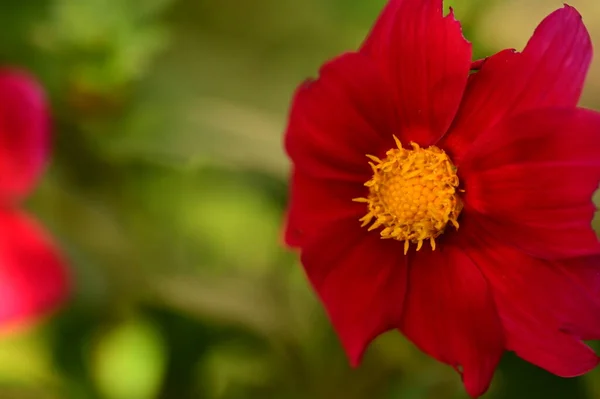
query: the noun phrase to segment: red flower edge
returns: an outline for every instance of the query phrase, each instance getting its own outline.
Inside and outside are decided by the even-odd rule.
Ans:
[[[0,69],[0,332],[4,333],[24,328],[55,309],[66,300],[69,290],[69,279],[65,261],[54,243],[35,221],[17,208],[18,202],[32,190],[47,161],[49,150],[49,116],[43,91],[31,76],[21,71],[10,69]]]

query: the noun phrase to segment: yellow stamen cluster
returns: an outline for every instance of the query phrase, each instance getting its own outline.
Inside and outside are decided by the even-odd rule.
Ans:
[[[366,203],[369,211],[361,220],[363,228],[373,221],[368,231],[382,227],[380,234],[382,238],[404,241],[404,253],[407,253],[411,242],[417,244],[417,251],[421,249],[424,241],[429,240],[432,250],[436,247],[435,238],[442,234],[449,221],[457,230],[459,226],[457,219],[462,209],[462,203],[458,195],[459,181],[455,167],[446,153],[434,145],[424,149],[415,143],[411,143],[412,150],[403,148],[399,140],[395,137],[397,148],[389,149],[384,160],[368,154],[373,172],[373,177],[364,184],[369,190],[368,198],[356,198],[352,201]]]

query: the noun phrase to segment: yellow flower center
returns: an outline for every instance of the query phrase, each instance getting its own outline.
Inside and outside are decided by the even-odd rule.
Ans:
[[[435,250],[435,238],[442,234],[449,221],[457,230],[459,226],[457,219],[462,209],[462,203],[458,195],[459,181],[455,167],[446,153],[434,145],[424,149],[415,143],[411,143],[412,150],[403,148],[399,140],[395,138],[397,147],[389,150],[383,160],[371,155],[366,156],[374,162],[369,162],[373,171],[373,177],[364,184],[369,190],[368,198],[356,198],[352,201],[367,203],[368,212],[361,220],[363,228],[373,221],[368,231],[381,227],[380,238],[404,241],[404,254],[408,251],[411,242],[417,244],[417,251],[421,249],[424,241],[429,240],[431,247]]]

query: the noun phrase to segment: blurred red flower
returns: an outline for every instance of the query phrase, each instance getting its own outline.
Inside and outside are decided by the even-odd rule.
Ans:
[[[568,5],[543,20],[523,51],[505,50],[483,61],[471,63],[471,48],[452,13],[443,17],[442,0],[390,0],[360,50],[344,54],[322,66],[319,78],[302,83],[295,95],[284,143],[292,162],[291,191],[285,237],[288,245],[299,248],[306,274],[323,303],[353,365],[358,365],[367,345],[380,333],[397,328],[425,353],[457,369],[468,393],[475,398],[486,391],[504,349],[514,352],[523,359],[565,378],[582,374],[598,365],[598,356],[581,341],[600,337],[600,244],[590,224],[595,210],[591,198],[600,180],[600,113],[576,107],[593,53],[590,38],[578,12]]]
[[[32,190],[46,163],[49,153],[49,115],[43,91],[33,79],[22,72],[3,68],[0,72],[0,331],[7,331],[27,325],[58,306],[65,298],[68,292],[68,278],[65,263],[57,249],[46,234],[33,219],[17,208],[19,201]]]

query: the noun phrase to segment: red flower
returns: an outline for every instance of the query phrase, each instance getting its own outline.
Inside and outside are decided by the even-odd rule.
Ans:
[[[49,133],[48,112],[42,90],[31,78],[20,72],[9,70],[0,70],[0,331],[10,330],[28,324],[39,316],[53,309],[66,298],[67,290],[67,279],[66,268],[60,254],[43,230],[28,216],[17,208],[16,204],[32,189],[47,160],[49,147]]]
[[[592,55],[590,38],[576,9],[566,6],[544,19],[523,51],[505,50],[481,62],[471,63],[471,49],[452,13],[443,18],[441,0],[391,0],[360,50],[339,56],[322,67],[319,78],[302,84],[295,95],[284,145],[293,163],[286,243],[301,249],[301,261],[338,334],[353,365],[358,364],[367,345],[380,333],[397,328],[424,352],[460,371],[467,391],[474,398],[486,391],[504,349],[515,352],[522,358],[562,377],[576,376],[595,368],[599,359],[581,339],[600,338],[600,245],[590,225],[595,209],[591,197],[600,180],[600,113],[576,107]]]

